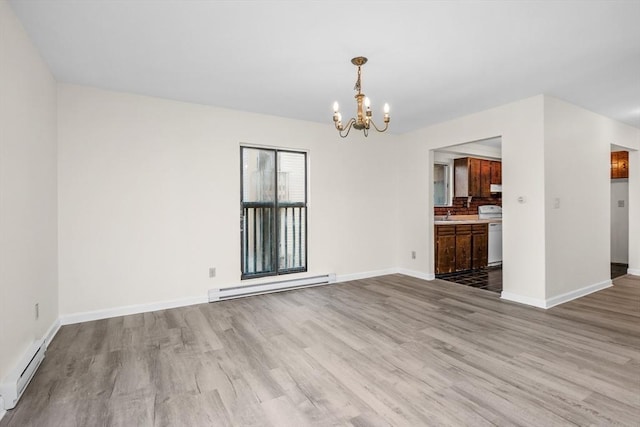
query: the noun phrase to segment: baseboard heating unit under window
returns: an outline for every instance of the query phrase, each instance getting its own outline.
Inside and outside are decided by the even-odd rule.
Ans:
[[[209,302],[213,302],[256,295],[283,291],[315,286],[330,284],[336,282],[336,274],[328,274],[324,275],[291,280],[277,281],[257,284],[243,285],[238,286],[212,289],[208,291]]]
[[[28,385],[45,356],[46,348],[44,338],[34,343],[14,370],[9,373],[0,386],[0,396],[2,396],[4,403],[4,409],[7,410],[14,408]]]

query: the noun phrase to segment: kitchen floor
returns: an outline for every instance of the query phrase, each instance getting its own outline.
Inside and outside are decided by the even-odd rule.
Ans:
[[[500,293],[502,290],[502,266],[497,266],[478,270],[441,274],[436,275],[437,278],[446,281]],[[628,264],[611,263],[611,278],[613,279],[627,274]]]
[[[441,274],[436,275],[436,278],[450,282],[487,290],[499,293],[502,291],[502,266],[495,266],[478,270]]]

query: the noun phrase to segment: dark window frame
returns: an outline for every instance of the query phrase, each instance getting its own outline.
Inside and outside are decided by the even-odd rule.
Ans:
[[[241,255],[241,280],[272,276],[300,273],[308,271],[308,220],[309,216],[308,209],[308,174],[309,170],[308,163],[308,152],[304,151],[289,149],[259,147],[249,145],[240,145],[240,233]],[[244,189],[245,185],[243,167],[243,154],[245,149],[252,150],[261,150],[274,153],[274,202],[244,202]],[[248,253],[249,237],[245,238],[245,232],[248,232],[247,225],[247,209],[270,209],[269,220],[271,234],[270,257],[272,269],[268,271],[256,272],[247,272],[246,267],[248,260]],[[285,219],[288,208],[299,209],[299,222],[304,215],[304,265],[299,267],[285,268],[280,268],[279,261],[280,225],[281,222],[279,212],[281,208],[285,208]],[[304,156],[304,202],[278,202],[278,153],[292,153]],[[302,237],[298,229],[298,241],[299,259],[301,262]],[[254,213],[254,220],[253,229],[255,238],[256,222]],[[257,265],[257,260],[254,255],[254,270]],[[256,241],[254,237],[254,253],[256,250]],[[285,227],[285,237],[288,231]],[[265,258],[263,253],[263,268]],[[284,242],[286,248],[287,240]]]

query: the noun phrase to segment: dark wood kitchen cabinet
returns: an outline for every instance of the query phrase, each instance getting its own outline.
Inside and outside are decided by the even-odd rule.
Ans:
[[[455,271],[462,271],[471,269],[472,263],[472,240],[471,225],[456,225],[456,230],[455,267]]]
[[[619,151],[617,152],[611,152],[611,179],[615,179],[628,178],[628,151]]]
[[[472,256],[472,269],[480,269],[488,266],[488,224],[473,224],[471,231],[471,244],[473,253]]]
[[[456,257],[456,242],[455,225],[435,225],[435,268],[437,274],[454,272],[456,267],[455,263]]]
[[[443,274],[474,269],[478,269],[486,267],[488,263],[488,224],[483,224],[435,225],[435,274]]]
[[[477,197],[490,197],[491,194],[490,189],[490,184],[501,184],[501,162],[475,158],[467,157],[454,160],[454,197],[466,197],[470,196]]]
[[[495,184],[500,185],[502,184],[501,175],[502,177],[501,166],[501,162],[497,161],[491,161],[491,179],[490,184]]]

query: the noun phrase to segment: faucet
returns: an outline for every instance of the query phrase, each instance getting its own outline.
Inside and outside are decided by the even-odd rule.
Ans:
[[[451,215],[451,211],[449,210],[447,210],[447,214],[445,219],[448,220],[449,220],[449,219]]]

